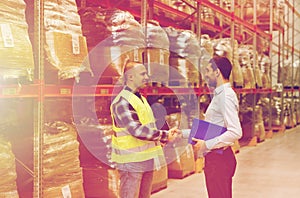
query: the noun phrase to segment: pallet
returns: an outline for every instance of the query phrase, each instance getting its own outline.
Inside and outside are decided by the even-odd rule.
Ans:
[[[249,138],[240,140],[239,142],[241,146],[241,147],[246,146],[256,146],[258,142],[257,139],[258,139],[257,136],[256,136]]]
[[[266,130],[266,136],[264,136],[268,139],[272,138],[273,136],[273,130],[272,129],[270,130]]]
[[[286,128],[285,125],[282,125],[278,126],[272,126],[272,130],[273,132],[282,133],[284,132]]]

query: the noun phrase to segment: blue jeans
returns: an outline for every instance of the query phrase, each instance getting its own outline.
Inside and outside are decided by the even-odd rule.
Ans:
[[[120,198],[149,198],[151,194],[153,175],[153,160],[147,160],[149,161],[132,163],[123,164],[119,164],[118,167],[119,172],[120,176]]]

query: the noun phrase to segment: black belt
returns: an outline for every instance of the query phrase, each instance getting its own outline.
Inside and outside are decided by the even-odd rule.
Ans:
[[[210,150],[210,152],[215,153],[221,154],[226,150],[230,148],[230,146],[227,146],[223,147],[215,149]]]

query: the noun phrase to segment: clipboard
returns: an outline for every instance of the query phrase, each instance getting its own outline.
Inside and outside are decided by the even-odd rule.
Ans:
[[[211,139],[220,135],[227,131],[227,128],[211,123],[206,121],[195,118],[194,117],[193,121],[189,137],[188,139],[188,143],[193,144],[195,144],[195,141],[192,140],[193,137],[198,139],[207,140]]]

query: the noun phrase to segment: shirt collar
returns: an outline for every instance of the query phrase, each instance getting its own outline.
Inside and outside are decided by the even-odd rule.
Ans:
[[[219,94],[226,88],[230,88],[231,86],[229,82],[227,83],[225,83],[217,87],[214,91],[214,95],[218,95]]]
[[[132,89],[127,86],[126,85],[124,89],[128,91],[133,93],[133,91]],[[141,98],[141,95],[139,91],[135,91],[137,92],[134,92],[134,94],[140,98]]]

